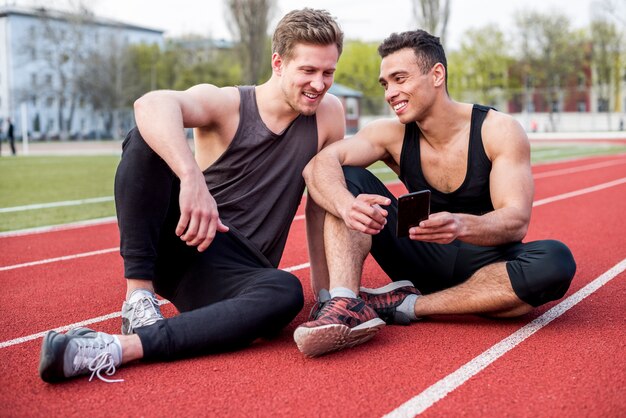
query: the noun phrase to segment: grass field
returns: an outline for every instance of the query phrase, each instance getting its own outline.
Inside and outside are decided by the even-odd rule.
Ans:
[[[114,174],[120,157],[113,155],[98,155],[94,156],[44,156],[0,158],[0,231],[8,231],[112,216],[116,213],[112,199]],[[543,143],[532,146],[532,163],[540,163],[593,155],[604,155],[626,152],[626,145],[599,143]],[[95,198],[109,198],[107,201],[34,209],[16,207],[27,205],[74,201]],[[397,179],[397,176],[382,163],[377,163],[370,168],[384,181]]]

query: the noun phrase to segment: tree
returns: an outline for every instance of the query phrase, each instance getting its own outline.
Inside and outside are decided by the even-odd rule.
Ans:
[[[85,26],[93,19],[93,13],[79,2],[74,13],[61,14],[63,18],[59,19],[60,12],[54,12],[42,7],[37,9],[37,14],[41,24],[32,31],[40,30],[41,33],[24,40],[22,48],[24,57],[32,62],[38,63],[40,69],[37,75],[20,95],[26,98],[30,97],[33,91],[39,92],[39,99],[49,100],[56,105],[57,121],[60,138],[66,140],[69,136],[75,110],[81,98],[81,93],[78,81],[89,51],[88,36]]]
[[[447,26],[450,13],[450,0],[412,0],[413,14],[419,28],[423,29],[433,35],[440,37],[441,43],[445,46]]]
[[[229,29],[234,37],[239,43],[239,49],[244,71],[244,82],[248,84],[256,84],[266,75],[268,67],[269,49],[270,40],[267,34],[270,20],[277,0],[225,0],[226,8],[226,17]]]
[[[596,19],[591,23],[592,45],[592,59],[595,72],[594,84],[598,93],[599,105],[598,111],[607,112],[607,116],[610,126],[611,98],[612,92],[617,92],[617,97],[613,109],[620,105],[619,92],[620,70],[619,66],[620,60],[620,51],[621,37],[614,24],[604,20]]]
[[[498,103],[505,99],[504,90],[508,88],[508,80],[507,73],[512,59],[508,54],[503,32],[495,25],[489,25],[482,28],[468,30],[464,33],[460,51],[449,53],[448,62],[448,88],[452,97],[456,97],[464,101],[476,102],[497,107]]]
[[[358,41],[346,41],[341,59],[338,64],[335,76],[335,81],[353,89],[360,90],[363,94],[362,102],[363,108],[363,112],[367,114],[376,114],[380,112],[384,106],[383,91],[378,81],[378,75],[380,71],[380,64],[381,60],[377,52],[377,44]]]
[[[520,35],[521,69],[522,83],[527,90],[525,109],[529,109],[530,93],[531,88],[543,100],[540,107],[547,107],[552,130],[556,130],[555,112],[559,112],[566,93],[564,86],[571,85],[579,85],[581,80],[585,79],[584,69],[589,68],[586,55],[587,51],[582,33],[570,30],[570,19],[562,13],[543,14],[536,12],[521,12],[517,17],[516,22]]]

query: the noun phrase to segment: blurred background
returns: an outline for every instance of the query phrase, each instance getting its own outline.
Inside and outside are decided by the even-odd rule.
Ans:
[[[332,92],[339,96],[344,104],[350,134],[372,118],[389,114],[377,79],[380,60],[375,48],[391,32],[422,28],[442,38],[448,56],[449,92],[454,100],[487,104],[515,116],[529,132],[620,131],[626,122],[626,0],[508,0],[406,0],[400,1],[356,0],[352,1],[204,0],[157,1],[129,0],[89,1],[4,1],[0,2],[0,125],[5,136],[8,118],[12,119],[16,138],[32,142],[119,139],[134,125],[132,103],[144,93],[156,89],[185,89],[197,83],[211,83],[219,86],[262,83],[270,75],[270,35],[278,19],[290,9],[305,7],[324,8],[336,16],[346,33],[346,45],[338,67]]]

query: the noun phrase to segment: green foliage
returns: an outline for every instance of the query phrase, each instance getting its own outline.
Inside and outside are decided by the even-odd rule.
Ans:
[[[496,25],[488,25],[481,28],[468,30],[465,34],[459,51],[450,53],[448,57],[448,87],[451,97],[466,101],[474,101],[488,105],[496,106],[499,100],[503,99],[503,92],[508,86],[508,69],[512,62],[512,58],[508,54],[503,32]],[[466,98],[469,92],[472,99]]]
[[[344,49],[338,64],[335,76],[335,81],[350,88],[361,91],[363,95],[362,101],[364,114],[379,114],[385,105],[384,98],[384,92],[378,81],[381,60],[377,52],[378,43],[367,43],[360,41],[347,41],[344,45]]]

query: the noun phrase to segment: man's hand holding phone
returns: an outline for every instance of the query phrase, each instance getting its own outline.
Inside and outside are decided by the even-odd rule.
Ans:
[[[421,190],[421,191],[410,193],[403,195],[398,198],[398,217],[396,233],[398,237],[409,237],[411,228],[419,225],[421,221],[428,219],[430,214],[430,198],[431,194],[430,190]]]

